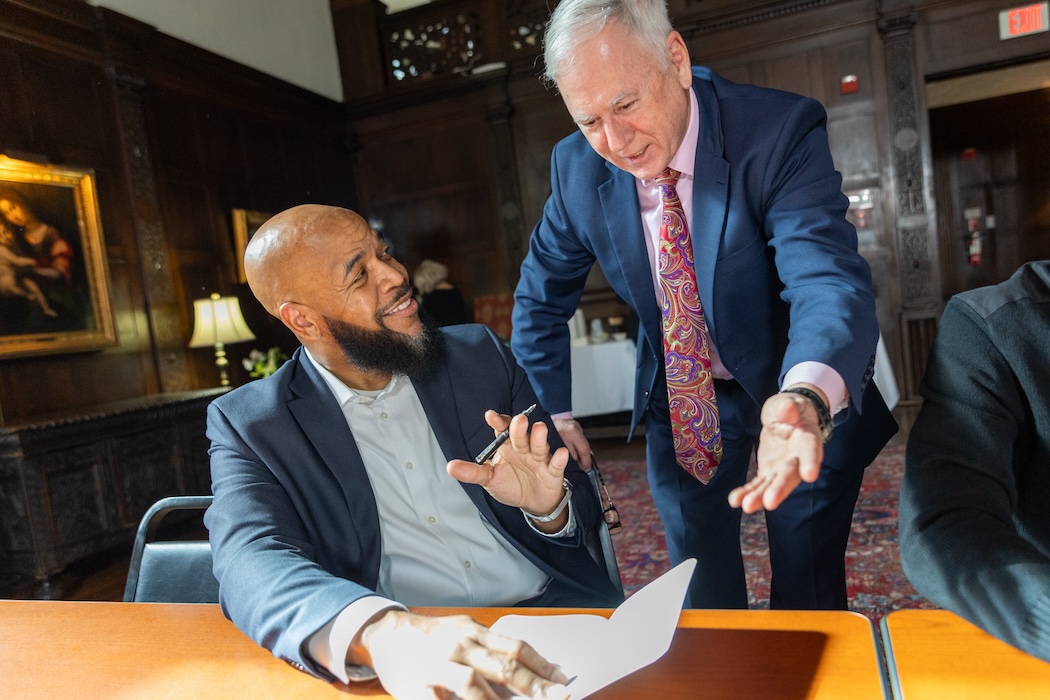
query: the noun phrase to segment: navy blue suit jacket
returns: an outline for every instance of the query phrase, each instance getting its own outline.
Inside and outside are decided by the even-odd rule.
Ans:
[[[206,514],[223,611],[246,634],[278,656],[323,677],[329,675],[303,654],[305,640],[353,601],[373,593],[378,581],[381,551],[380,522],[375,499],[362,458],[340,408],[323,379],[300,349],[272,378],[252,382],[215,400],[209,407],[208,419],[214,502]],[[513,415],[536,401],[533,389],[508,349],[484,326],[470,325],[442,329],[448,346],[444,362],[425,379],[412,381],[446,459],[471,459],[491,441],[494,434],[483,418],[486,408]],[[519,509],[503,506],[478,485],[462,485],[479,511],[520,552],[553,579],[547,591],[560,590],[599,607],[615,606],[623,599],[582,543],[585,534],[602,525],[599,505],[585,474],[571,461],[566,474],[574,486],[572,501],[578,529],[576,537],[561,541],[544,537],[528,527]],[[532,417],[548,421],[552,448],[561,445],[546,413],[539,409]]]
[[[828,147],[825,111],[817,101],[786,92],[733,83],[704,68],[695,67],[692,87],[699,103],[699,134],[695,160],[692,237],[696,276],[708,328],[723,363],[758,406],[778,390],[785,372],[802,361],[819,361],[835,369],[844,380],[851,399],[825,452],[825,463],[834,468],[864,468],[896,430],[896,424],[871,381],[878,330],[869,266],[857,251],[857,233],[844,217],[848,205]],[[612,287],[636,312],[640,324],[633,426],[642,418],[654,392],[667,393],[663,378],[662,325],[645,243],[634,177],[601,158],[578,132],[558,143],[552,154],[552,193],[532,237],[515,296],[512,346],[544,405],[552,414],[571,410],[570,353],[567,320],[577,308],[589,269],[596,259]]]

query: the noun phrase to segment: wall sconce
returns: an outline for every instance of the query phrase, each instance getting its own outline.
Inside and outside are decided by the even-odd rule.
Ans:
[[[225,344],[254,340],[255,337],[248,327],[243,317],[238,299],[234,297],[222,297],[215,292],[208,298],[194,300],[194,328],[189,348],[214,347],[217,365],[219,369],[221,386],[229,386],[227,367],[229,363],[225,351]]]

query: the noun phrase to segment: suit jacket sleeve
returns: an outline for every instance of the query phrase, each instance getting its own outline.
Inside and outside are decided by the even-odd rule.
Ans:
[[[875,350],[879,334],[870,271],[865,260],[858,254],[855,228],[844,218],[849,201],[841,191],[842,180],[832,161],[827,135],[825,110],[816,100],[802,99],[794,103],[783,118],[780,131],[769,145],[769,157],[762,172],[752,182],[751,190],[762,194],[751,210],[763,212],[761,224],[773,250],[777,276],[783,285],[780,297],[788,305],[788,343],[780,366],[779,383],[789,369],[804,361],[819,361],[835,369],[845,382],[853,408],[859,410],[862,397],[873,370]],[[723,290],[741,284],[740,280],[722,279],[735,273],[729,261],[720,261],[718,283]],[[734,114],[726,114],[728,124],[739,124]],[[740,216],[741,212],[729,211],[730,219]],[[733,164],[735,168],[746,162],[746,157]],[[737,107],[747,107],[744,100]]]
[[[900,502],[900,538],[903,569],[918,591],[937,604],[951,610],[1003,640],[1039,658],[1050,661],[1050,556],[1047,549],[1048,519],[1045,501],[1048,483],[1047,419],[1049,410],[1044,381],[1048,358],[1045,314],[1039,323],[1014,323],[1004,330],[1025,350],[1007,355],[984,318],[956,297],[946,307],[921,388],[924,403],[910,436]],[[1042,379],[1027,383],[1035,371]]]
[[[212,442],[211,450],[214,502],[206,514],[214,558],[214,572],[220,584],[220,601],[224,614],[260,645],[302,670],[330,680],[330,674],[306,655],[305,640],[352,602],[375,592],[346,579],[330,574],[318,564],[315,549],[286,492],[271,471],[264,467],[235,424],[214,401],[209,407],[207,435]]]

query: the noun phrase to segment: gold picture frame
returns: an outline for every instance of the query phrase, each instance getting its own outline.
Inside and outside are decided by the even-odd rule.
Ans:
[[[93,170],[23,161],[0,155],[0,358],[65,353],[98,349],[118,343],[110,300],[108,271],[94,174]]]
[[[233,208],[232,213],[235,253],[238,279],[239,283],[247,283],[244,267],[244,253],[248,243],[262,224],[272,217],[271,213],[237,208]]]

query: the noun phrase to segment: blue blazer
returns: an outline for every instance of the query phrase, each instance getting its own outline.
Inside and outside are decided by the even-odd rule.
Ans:
[[[380,522],[375,499],[362,458],[340,408],[323,379],[300,349],[272,378],[249,383],[215,400],[208,408],[208,421],[214,502],[206,514],[223,612],[250,637],[279,657],[322,677],[330,675],[303,654],[306,639],[353,601],[374,593],[378,580],[381,552]],[[486,408],[513,415],[537,400],[527,379],[508,349],[485,327],[473,325],[443,328],[447,343],[446,360],[426,380],[412,380],[445,457],[471,459],[492,440],[492,431],[483,418]],[[547,593],[560,590],[599,607],[613,607],[624,599],[583,545],[585,534],[602,525],[599,505],[585,474],[571,460],[566,474],[574,486],[572,499],[578,534],[566,542],[541,536],[526,524],[520,510],[499,504],[480,485],[462,485],[480,512],[520,552],[553,579]],[[560,446],[556,431],[550,426],[552,447]],[[548,415],[538,410],[532,415],[549,423]]]
[[[805,360],[819,361],[839,371],[850,394],[850,409],[842,413],[826,451],[825,464],[849,469],[868,465],[897,427],[871,380],[878,330],[869,266],[858,253],[856,230],[844,219],[848,205],[828,147],[825,111],[817,101],[790,93],[731,82],[702,67],[693,68],[693,89],[698,101],[700,127],[695,159],[692,238],[697,281],[708,327],[723,363],[757,405],[776,392],[787,370]],[[579,132],[558,143],[552,154],[552,192],[532,236],[515,295],[512,347],[546,408],[553,413],[571,410],[568,320],[577,308],[590,267],[597,260],[611,286],[636,312],[640,326],[632,429],[643,416],[655,391],[664,393],[662,324],[642,229],[634,176],[601,159]]]

